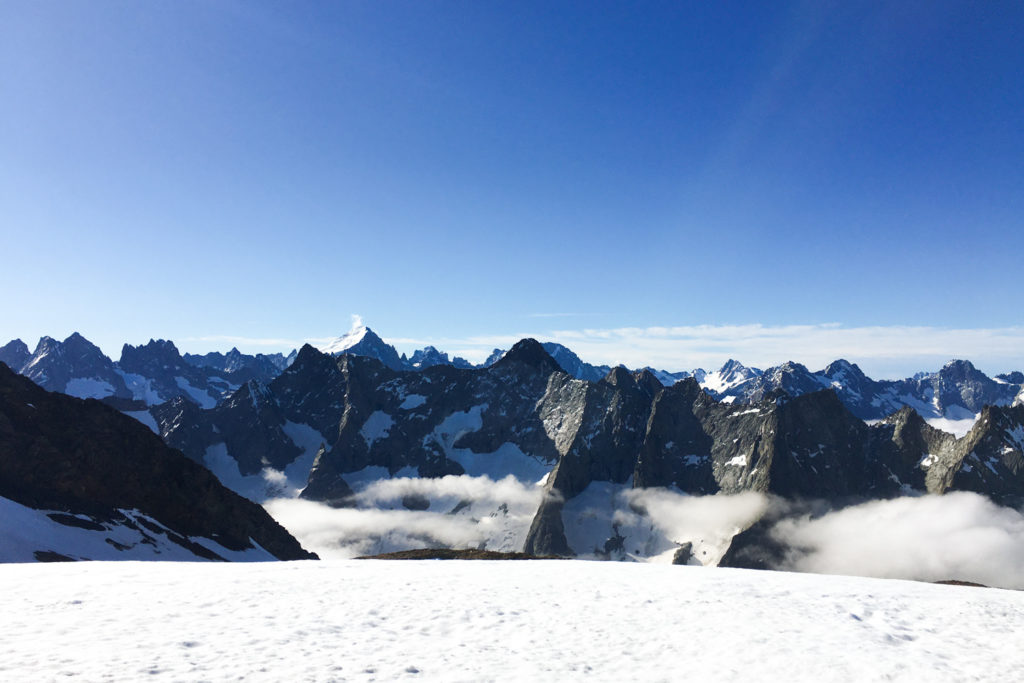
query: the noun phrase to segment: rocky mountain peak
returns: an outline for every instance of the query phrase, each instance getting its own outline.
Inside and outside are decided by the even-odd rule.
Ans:
[[[32,356],[37,356],[51,352],[60,350],[61,346],[59,341],[49,336],[42,336],[39,340]]]
[[[636,382],[633,376],[627,369],[620,365],[611,369],[602,381],[619,388],[631,388],[636,386]]]
[[[314,376],[324,373],[337,372],[337,365],[335,359],[307,343],[301,347],[289,367],[283,372],[281,376],[294,376],[309,375]]]
[[[28,360],[31,354],[26,344],[20,339],[15,339],[0,348],[0,362],[4,363],[15,372],[19,372]]]
[[[650,395],[653,396],[665,386],[663,382],[649,369],[646,368],[633,374],[636,385]]]
[[[174,366],[182,364],[183,360],[175,344],[169,340],[161,340],[150,339],[147,344],[136,346],[127,344],[123,345],[119,363],[128,370],[134,372],[131,367],[153,363]]]
[[[561,368],[536,339],[526,338],[516,343],[501,359],[494,364],[494,368],[507,368],[524,365],[548,373],[561,371]]]
[[[954,379],[984,377],[983,373],[980,373],[969,360],[954,359],[946,363],[939,372],[939,375],[945,378]]]
[[[863,380],[867,378],[859,366],[844,359],[838,359],[827,365],[823,373],[828,378],[839,381],[848,380]]]
[[[484,362],[482,367],[488,367],[492,365],[498,361],[504,355],[505,351],[495,347]]]
[[[415,350],[407,362],[413,369],[422,369],[439,365],[445,365],[450,364],[448,353],[440,352],[435,346],[429,345],[421,349]]]
[[[724,378],[745,377],[751,376],[753,373],[745,366],[740,362],[734,359],[728,359],[718,371],[719,375]]]

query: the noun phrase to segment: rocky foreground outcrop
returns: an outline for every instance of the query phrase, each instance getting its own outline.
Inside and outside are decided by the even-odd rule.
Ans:
[[[0,496],[27,508],[47,511],[50,519],[72,527],[99,532],[128,524],[135,528],[142,543],[157,547],[170,541],[200,559],[224,559],[216,548],[234,552],[263,549],[272,558],[287,560],[315,558],[259,506],[226,489],[211,472],[169,447],[143,425],[96,400],[84,400],[45,390],[0,363]],[[39,538],[40,549],[58,557],[76,557],[73,551],[47,547],[48,538]]]

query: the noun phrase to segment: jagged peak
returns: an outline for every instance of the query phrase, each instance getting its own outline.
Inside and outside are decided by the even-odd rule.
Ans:
[[[655,374],[649,368],[645,368],[632,374],[637,387],[644,389],[653,396],[665,387]]]
[[[59,346],[61,342],[54,338],[49,336],[43,336],[39,339],[34,353],[38,353],[43,350]]]
[[[631,372],[622,365],[618,365],[610,370],[606,376],[601,381],[617,387],[635,386],[636,382]]]
[[[362,343],[377,344],[384,344],[383,340],[370,328],[364,324],[360,319],[353,320],[353,325],[347,333],[330,341],[321,347],[322,352],[334,355],[338,355]]]
[[[276,402],[274,398],[273,393],[269,387],[261,381],[257,379],[251,379],[246,381],[237,393],[238,396],[249,399],[254,410],[259,410],[261,403]]]
[[[730,358],[723,364],[719,370],[719,374],[726,374],[738,370],[747,369],[742,363],[737,360]]]
[[[0,351],[13,351],[28,354],[29,350],[24,341],[19,338],[15,338],[0,348]]]
[[[962,359],[954,359],[947,362],[937,373],[939,376],[958,375],[977,375],[982,374],[970,361]]]
[[[493,367],[507,367],[513,364],[520,364],[530,366],[550,372],[561,371],[561,367],[557,363],[543,347],[540,342],[532,338],[524,338],[518,342],[495,363]]]
[[[781,364],[775,369],[777,372],[788,373],[803,373],[810,374],[810,373],[806,366],[796,361],[788,360]]]
[[[887,424],[905,424],[909,422],[924,422],[923,418],[918,414],[916,410],[909,406],[904,406],[895,412],[885,417],[881,422]]]
[[[502,358],[505,353],[505,350],[497,348],[494,348],[487,358],[483,363],[483,367],[487,367],[492,365]]]
[[[847,360],[840,358],[828,364],[823,371],[824,375],[831,378],[842,373],[849,373],[858,377],[866,377],[858,365]]]
[[[728,359],[716,373],[721,378],[740,376],[741,377],[755,377],[761,375],[762,371],[756,368],[745,366],[740,361],[733,359]]]
[[[298,351],[286,371],[293,373],[301,371],[303,368],[312,364],[317,365],[330,364],[332,367],[334,364],[331,356],[306,342]]]

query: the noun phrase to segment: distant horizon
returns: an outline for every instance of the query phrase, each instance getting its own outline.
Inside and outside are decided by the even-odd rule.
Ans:
[[[966,360],[990,377],[1024,369],[1024,356],[1010,352],[1024,347],[1024,327],[970,330],[922,327],[883,327],[855,328],[830,323],[798,326],[766,326],[762,325],[552,330],[458,338],[441,336],[417,338],[390,336],[369,324],[365,325],[407,358],[415,351],[431,345],[452,358],[459,356],[475,364],[483,362],[496,347],[506,351],[523,338],[562,344],[590,365],[625,366],[632,369],[647,367],[670,372],[716,371],[729,360],[737,360],[745,366],[765,370],[792,360],[815,372],[840,359],[856,364],[869,377],[876,380],[903,380],[921,372],[935,372],[952,360]],[[16,338],[25,342],[31,353],[44,335],[62,341],[76,331],[116,361],[124,344],[143,345],[154,339],[171,340],[183,355],[230,351],[233,347],[246,354],[290,353],[308,343],[318,349],[365,324],[360,316],[353,315],[348,331],[334,336],[248,338],[225,335],[211,335],[199,337],[152,335],[143,339],[115,341],[109,334],[95,338],[83,330],[72,330],[63,335],[45,334],[29,339],[19,335],[0,339],[0,346]],[[902,347],[904,354],[886,350]],[[973,353],[965,349],[972,345],[979,350]],[[788,357],[782,352],[785,348],[793,349]]]

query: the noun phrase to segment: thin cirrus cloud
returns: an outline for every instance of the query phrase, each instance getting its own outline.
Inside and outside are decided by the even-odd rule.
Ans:
[[[472,360],[482,360],[494,347],[506,349],[524,336],[559,343],[570,348],[585,361],[596,364],[622,364],[633,368],[651,366],[666,370],[716,369],[732,357],[750,366],[768,367],[792,360],[816,370],[841,357],[859,364],[864,371],[877,379],[905,377],[922,370],[933,370],[954,358],[969,359],[991,374],[1024,367],[1024,326],[970,329],[927,326],[875,326],[847,327],[838,322],[800,325],[733,325],[665,326],[568,329],[510,335],[476,336],[458,339],[390,339],[391,343],[412,346],[430,344]]]
[[[405,353],[428,345],[475,362],[481,362],[496,348],[507,349],[524,337],[563,344],[591,364],[624,365],[634,368],[649,366],[667,370],[716,369],[732,357],[747,365],[765,368],[792,360],[817,370],[840,357],[859,364],[868,375],[877,379],[906,377],[922,370],[934,370],[953,358],[969,359],[989,375],[1024,368],[1024,326],[967,329],[930,326],[871,326],[849,327],[837,322],[799,325],[714,325],[525,330],[515,334],[476,335],[463,337],[384,337],[386,341]],[[231,344],[241,347],[286,350],[310,343],[317,347],[331,340],[326,338],[252,338],[222,335],[187,338],[186,343]]]
[[[860,363],[866,372],[880,376],[903,376],[955,358],[966,358],[1001,371],[1011,368],[1004,364],[1019,365],[1024,354],[1024,327],[965,329],[918,326],[846,327],[838,323],[777,326],[759,325],[623,328],[599,330],[566,330],[553,333],[556,338],[582,356],[590,355],[603,361],[614,355],[627,365],[651,365],[673,367],[716,367],[729,358],[737,358],[746,364],[764,367],[794,360],[817,370],[838,357]]]

